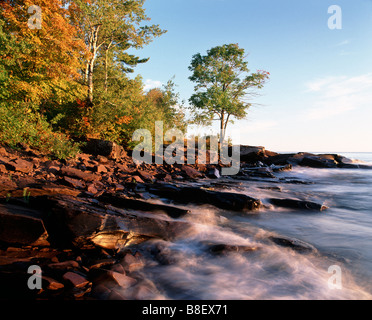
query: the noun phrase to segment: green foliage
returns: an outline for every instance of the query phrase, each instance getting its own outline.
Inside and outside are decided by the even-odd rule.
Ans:
[[[230,44],[228,45],[218,46],[208,50],[207,55],[203,56],[199,53],[193,56],[189,69],[193,74],[189,79],[196,83],[195,88],[195,93],[190,97],[191,110],[194,114],[194,123],[210,125],[214,119],[220,120],[221,136],[223,142],[226,128],[230,118],[244,119],[251,104],[247,100],[253,93],[251,89],[261,89],[268,78],[269,73],[265,71],[258,71],[255,73],[250,73],[245,55],[244,50],[236,44]]]
[[[52,128],[50,125],[40,113],[36,111],[37,107],[29,103],[20,103],[10,106],[0,102],[0,142],[8,145],[14,148],[20,143],[24,143],[49,155],[61,159],[73,157],[79,152],[79,148],[78,144],[71,142],[64,134],[53,132]]]

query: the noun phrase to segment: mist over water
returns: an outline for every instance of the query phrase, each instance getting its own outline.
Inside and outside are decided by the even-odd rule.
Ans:
[[[240,214],[216,209],[211,206],[187,206],[193,212],[183,219],[192,224],[189,232],[173,242],[156,240],[148,244],[148,252],[158,252],[157,261],[149,264],[145,271],[160,289],[163,299],[210,299],[214,300],[273,299],[372,299],[372,174],[372,170],[354,169],[314,169],[301,167],[289,172],[278,173],[278,177],[295,177],[314,182],[308,185],[279,184],[282,190],[268,190],[262,188],[274,185],[266,182],[239,181],[240,183],[225,191],[238,192],[262,199],[266,207],[258,212]],[[330,208],[323,212],[308,212],[274,207],[265,200],[271,197],[284,198],[295,198],[323,203]],[[290,248],[280,246],[270,240],[271,236],[295,238],[317,248],[309,252],[298,252]],[[248,247],[253,249],[245,252],[227,252],[223,254],[213,254],[207,249],[210,244],[222,244]],[[334,264],[342,269],[342,290],[329,288],[328,281],[332,274],[328,273],[328,268]],[[372,154],[364,154],[363,161],[372,162]]]

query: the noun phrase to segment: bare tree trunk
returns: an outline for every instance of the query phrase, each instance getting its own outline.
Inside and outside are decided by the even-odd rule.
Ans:
[[[97,46],[98,38],[98,34],[100,27],[100,25],[94,25],[91,30],[92,34],[90,37],[90,50],[92,55],[89,61],[88,60],[87,72],[86,79],[87,77],[88,93],[88,99],[89,103],[93,104],[94,88],[93,83],[94,67],[95,61],[96,59],[99,46]]]

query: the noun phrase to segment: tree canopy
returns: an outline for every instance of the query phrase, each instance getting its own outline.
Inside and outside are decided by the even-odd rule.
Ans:
[[[196,83],[195,88],[195,93],[190,97],[191,109],[194,115],[194,123],[211,125],[212,121],[216,120],[220,121],[220,142],[224,141],[226,129],[229,122],[232,118],[241,119],[246,117],[248,108],[252,105],[249,100],[255,93],[254,89],[261,89],[269,77],[269,73],[261,70],[250,74],[244,49],[240,48],[238,44],[227,44],[209,49],[206,55],[196,54],[193,57],[189,69],[192,73],[189,79]]]

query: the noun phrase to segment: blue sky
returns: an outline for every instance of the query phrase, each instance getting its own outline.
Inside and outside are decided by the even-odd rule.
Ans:
[[[272,151],[355,152],[372,152],[372,0],[306,0],[146,0],[145,5],[147,14],[151,19],[151,23],[158,24],[168,32],[137,53],[142,57],[150,57],[150,61],[136,68],[135,74],[141,74],[148,88],[164,84],[174,76],[180,96],[187,102],[193,92],[194,84],[187,79],[191,74],[188,69],[193,55],[197,53],[206,54],[207,50],[218,45],[237,43],[249,54],[247,59],[251,71],[264,70],[270,72],[271,78],[258,97],[253,98],[247,119],[229,125],[227,133],[237,143],[252,145],[261,145]],[[328,29],[328,19],[333,15],[328,13],[330,5],[338,5],[342,10],[342,29]],[[193,128],[188,132],[195,134],[209,132],[214,128]]]

